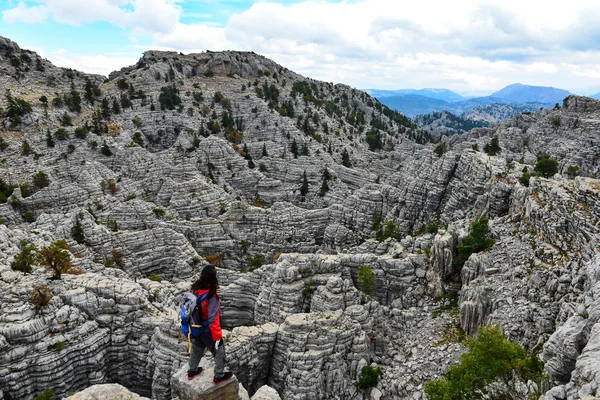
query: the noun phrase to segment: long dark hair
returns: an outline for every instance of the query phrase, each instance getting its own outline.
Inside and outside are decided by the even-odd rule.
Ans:
[[[193,283],[192,288],[192,292],[199,290],[209,290],[208,298],[216,296],[216,292],[218,287],[218,283],[216,267],[210,264],[203,268],[201,275],[199,279]]]

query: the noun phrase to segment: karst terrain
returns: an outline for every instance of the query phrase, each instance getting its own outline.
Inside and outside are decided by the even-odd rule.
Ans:
[[[247,396],[276,391],[282,399],[363,399],[363,392],[355,384],[364,365],[382,369],[378,382],[365,396],[376,399],[425,399],[424,384],[443,375],[465,350],[461,342],[487,324],[498,324],[508,339],[537,354],[544,363],[544,382],[521,382],[512,398],[583,399],[600,398],[600,101],[569,95],[559,108],[522,113],[502,122],[438,141],[407,118],[356,88],[305,78],[255,53],[230,51],[189,54],[148,50],[136,64],[104,77],[61,68],[5,38],[0,40],[0,399],[29,399],[51,388],[58,399],[104,383],[148,398],[174,399],[173,378],[185,366],[187,343],[180,335],[177,307],[181,295],[209,262],[218,265],[228,364]],[[488,221],[488,247],[460,259],[460,248],[478,221]],[[49,264],[26,255],[62,247],[71,265],[58,276]],[[557,161],[557,173],[530,174],[543,155]],[[363,279],[365,269],[375,277],[371,285]],[[501,150],[484,152],[495,139]]]

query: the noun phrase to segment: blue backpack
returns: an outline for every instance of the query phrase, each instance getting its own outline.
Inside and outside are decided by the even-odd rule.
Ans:
[[[207,298],[207,293],[199,297],[190,292],[187,292],[183,294],[180,304],[180,309],[181,329],[182,333],[188,340],[188,353],[191,353],[191,338],[198,337],[204,332],[210,332],[210,328],[207,321],[202,321],[201,314],[197,306]]]

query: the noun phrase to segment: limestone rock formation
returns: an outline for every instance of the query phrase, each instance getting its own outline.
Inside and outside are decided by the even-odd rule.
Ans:
[[[246,52],[209,52],[188,55],[150,50],[135,64],[104,78],[58,67],[5,38],[0,38],[0,82],[9,92],[0,99],[0,386],[3,396],[28,399],[50,387],[58,397],[82,390],[121,392],[118,383],[137,395],[160,400],[199,394],[184,378],[187,343],[180,333],[177,312],[179,299],[208,263],[217,264],[228,365],[237,378],[229,384],[231,398],[358,399],[364,395],[355,386],[364,366],[381,367],[379,382],[364,393],[375,399],[422,399],[425,382],[442,376],[465,350],[460,341],[486,324],[499,324],[509,339],[520,342],[528,351],[540,351],[550,379],[541,386],[546,400],[598,397],[598,343],[600,335],[600,180],[599,101],[569,96],[561,108],[532,112],[446,139],[449,151],[436,153],[430,135],[403,116],[354,88],[307,79],[257,54]],[[488,217],[490,248],[471,254],[463,265],[453,262],[474,221]],[[46,255],[59,239],[65,239],[70,263],[59,280],[34,254],[44,249]],[[558,174],[526,178],[544,152],[557,161]],[[31,105],[31,111],[6,114],[17,98]],[[492,156],[480,151],[496,136],[502,151]],[[534,391],[531,383],[523,383],[522,394]]]

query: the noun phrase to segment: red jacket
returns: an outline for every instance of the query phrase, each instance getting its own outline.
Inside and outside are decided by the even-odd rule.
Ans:
[[[198,306],[200,310],[201,317],[203,321],[208,321],[208,323],[213,341],[219,341],[222,337],[222,329],[220,323],[220,316],[221,312],[220,301],[216,295],[202,301]],[[209,292],[209,290],[197,290],[194,293],[198,298]]]

